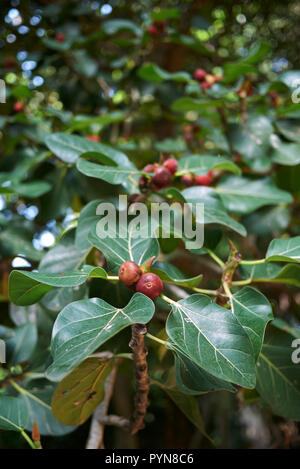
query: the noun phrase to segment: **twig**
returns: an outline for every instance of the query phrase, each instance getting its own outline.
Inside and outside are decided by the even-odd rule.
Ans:
[[[104,445],[103,441],[104,435],[104,430],[105,424],[100,421],[107,416],[109,405],[113,392],[115,381],[120,360],[116,360],[115,366],[110,374],[106,380],[105,385],[105,397],[104,399],[97,408],[94,413],[92,419],[89,435],[86,446],[86,449],[104,449]]]
[[[147,359],[146,361],[147,353],[147,349],[144,344],[144,337],[147,332],[146,324],[134,324],[132,327],[132,337],[129,345],[133,352],[133,359],[135,367],[136,394],[135,397],[135,408],[130,423],[130,432],[133,436],[140,430],[144,428],[144,417],[149,404],[148,397],[150,385],[150,380],[148,374]]]
[[[124,417],[123,417],[116,415],[106,415],[108,416],[103,416],[99,418],[99,422],[104,425],[110,425],[119,427],[125,429],[123,430],[128,430],[130,425],[130,421]]]

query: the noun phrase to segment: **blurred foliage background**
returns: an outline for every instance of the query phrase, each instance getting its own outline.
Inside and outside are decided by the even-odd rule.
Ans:
[[[179,1],[175,0],[107,1],[24,1],[12,0],[0,2],[0,77],[6,83],[6,103],[0,104],[0,176],[2,185],[0,198],[1,300],[1,314],[7,327],[11,325],[7,301],[6,280],[11,267],[35,267],[42,254],[72,222],[84,204],[98,195],[99,186],[58,162],[53,162],[43,149],[36,150],[43,141],[46,134],[68,128],[83,135],[98,137],[125,151],[140,168],[147,162],[158,158],[158,152],[186,149],[188,125],[194,122],[194,113],[187,114],[182,121],[169,108],[169,103],[180,96],[176,83],[156,84],[142,80],[135,72],[145,61],[154,62],[167,72],[187,71],[191,74],[198,67],[204,68],[215,74],[222,73],[223,62],[235,62],[246,56],[255,40],[265,40],[271,49],[258,64],[259,74],[253,86],[255,92],[261,81],[275,81],[282,72],[300,67],[300,5],[299,1],[271,2],[247,1]],[[281,447],[297,432],[295,424],[251,407],[241,407],[235,396],[222,392],[202,397],[200,404],[209,432],[214,435],[217,445],[222,448]],[[210,443],[186,419],[159,389],[154,389],[151,396],[151,409],[147,415],[147,428],[136,437],[131,437],[116,429],[106,428],[106,447],[150,448],[183,448],[210,447]],[[87,437],[89,426],[89,422],[68,436],[43,438],[44,448],[80,448]],[[118,379],[113,403],[114,413],[125,414],[131,398],[126,393],[128,378],[121,373]],[[27,446],[18,434],[0,431],[0,448],[21,448]],[[163,9],[174,9],[166,21],[166,31],[152,37],[148,30],[154,20],[164,20]],[[297,166],[283,170],[289,185],[299,191],[299,171]],[[207,150],[215,149],[213,139],[206,139],[205,129],[200,134],[200,143]],[[101,193],[110,193],[112,187],[101,182]],[[28,173],[36,185],[25,185]],[[202,120],[209,115],[209,110],[202,109]],[[12,184],[6,183],[7,173],[11,175]],[[269,234],[265,234],[262,243],[267,244]],[[17,255],[21,251],[26,254],[26,259]]]

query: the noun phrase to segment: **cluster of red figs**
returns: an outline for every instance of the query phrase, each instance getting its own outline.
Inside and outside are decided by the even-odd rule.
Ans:
[[[214,75],[207,73],[206,69],[199,68],[194,71],[193,77],[196,81],[200,83],[200,85],[203,90],[211,88],[216,82],[221,80],[224,77],[221,75]]]
[[[178,164],[175,158],[168,158],[161,166],[157,163],[152,164],[148,164],[143,168],[143,172],[149,174],[154,173],[154,175],[149,177],[144,175],[140,176],[139,183],[140,188],[143,189],[149,188],[152,184],[158,189],[164,188],[170,185],[172,178],[175,174],[178,168]]]
[[[181,178],[182,183],[186,186],[188,187],[196,185],[203,186],[208,186],[212,183],[213,179],[213,170],[210,170],[207,174],[203,175],[197,175],[190,173],[184,174]]]
[[[148,33],[152,36],[157,36],[161,35],[165,32],[166,26],[166,22],[164,21],[153,20],[152,24],[147,28]]]
[[[143,294],[147,296],[152,300],[158,297],[161,293],[163,289],[163,284],[160,278],[156,274],[149,272],[144,273],[142,269],[139,265],[132,261],[126,261],[120,266],[118,274],[120,281],[128,287],[135,291]]]

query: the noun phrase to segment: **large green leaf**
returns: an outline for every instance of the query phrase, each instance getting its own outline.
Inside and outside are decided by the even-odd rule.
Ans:
[[[224,206],[220,199],[219,195],[217,193],[214,189],[206,187],[202,187],[194,187],[188,188],[182,191],[182,195],[185,197],[186,201],[195,204],[204,204],[204,223],[209,224],[213,223],[222,225],[227,227],[235,231],[243,236],[247,235],[244,227],[239,223],[228,215]],[[201,219],[200,223],[203,221]]]
[[[213,169],[224,170],[229,171],[236,174],[240,174],[240,168],[230,161],[222,157],[218,157],[205,155],[191,155],[181,158],[179,161],[177,175],[192,173],[201,175],[206,174],[209,170]]]
[[[9,283],[8,290],[11,301],[17,305],[21,305],[25,306],[35,303],[54,287],[75,287],[81,285],[86,282],[87,278],[91,277],[104,278],[108,277],[105,270],[99,267],[87,266],[77,271],[65,272],[57,274],[53,273],[35,272],[20,271],[16,270],[12,271],[9,278]]]
[[[177,384],[180,390],[185,393],[197,395],[213,391],[224,390],[235,392],[236,390],[231,384],[208,373],[197,365],[182,353],[177,350],[175,352],[175,373]]]
[[[117,232],[116,232],[111,229],[108,237],[106,232],[102,232],[101,228],[97,228],[97,223],[92,229],[88,237],[91,244],[102,252],[105,256],[111,270],[116,272],[122,263],[128,260],[131,260],[135,262],[139,265],[141,265],[147,260],[153,257],[157,258],[159,253],[159,245],[157,239],[154,237],[145,238],[132,236],[132,232],[129,225],[128,230],[127,237],[119,237]]]
[[[265,330],[268,322],[273,319],[272,307],[266,297],[260,292],[251,287],[245,287],[235,294],[232,299],[232,309],[233,313],[241,325],[244,329],[250,340],[254,351],[255,361],[258,358],[263,342]]]
[[[127,180],[131,182],[132,187],[136,187],[135,192],[139,191],[138,188],[137,178],[142,175],[142,172],[136,169],[137,168],[118,166],[119,167],[110,166],[106,166],[102,165],[80,158],[77,162],[76,166],[79,171],[85,175],[91,177],[98,179],[102,179],[111,184],[121,184]]]
[[[36,325],[32,323],[26,323],[14,329],[13,335],[6,343],[7,357],[7,361],[11,364],[17,364],[26,361],[30,359],[36,346],[38,337],[37,336],[37,332]]]
[[[268,248],[266,255],[266,260],[269,261],[295,262],[300,262],[300,236],[290,238],[276,239],[272,240]]]
[[[63,309],[56,319],[53,330],[53,334],[51,344],[51,351],[54,361],[47,371],[47,375],[50,380],[59,381],[77,365],[104,343],[123,329],[128,326],[135,323],[147,323],[152,317],[154,313],[154,303],[147,296],[137,293],[133,295],[127,306],[123,308],[115,308],[99,298],[78,301],[70,304]]]
[[[257,390],[265,403],[269,406],[274,413],[288,419],[300,420],[300,369],[299,364],[292,362],[292,354],[294,350],[291,345],[295,337],[285,332],[271,328],[270,334],[263,346],[257,365]]]
[[[167,319],[166,329],[169,336],[176,346],[201,368],[218,378],[252,389],[255,385],[255,365],[252,347],[247,335],[242,327],[230,310],[219,306],[205,295],[196,294],[172,304],[172,311]]]
[[[19,431],[23,430],[27,423],[28,419],[28,411],[22,399],[5,395],[0,393],[0,429],[6,430]]]
[[[88,358],[77,367],[58,384],[52,399],[52,410],[55,417],[61,422],[66,425],[81,425],[88,419],[98,405],[103,399],[105,395],[105,391],[104,387],[105,381],[112,369],[114,364],[114,360],[102,360],[98,358]]]
[[[282,203],[290,203],[293,199],[291,195],[287,192],[277,188],[270,178],[266,178],[254,180],[244,177],[230,176],[226,176],[216,189],[220,196],[226,208],[230,211],[243,214],[251,212],[265,205],[272,205]]]
[[[85,138],[75,135],[60,133],[55,133],[46,137],[45,142],[49,149],[58,157],[67,163],[75,163],[80,155],[87,152],[93,152],[102,154],[109,158],[119,165],[125,168],[131,169],[132,171],[136,171],[135,167],[129,160],[125,154],[107,145],[100,143],[91,141]],[[130,189],[132,186],[132,182],[125,180],[123,182],[126,188]]]
[[[271,263],[264,263],[266,264],[250,265],[244,265],[240,266],[241,271],[243,278],[251,278],[253,282],[264,282],[279,283],[297,286],[300,287],[300,267],[296,264],[288,264],[283,266]]]

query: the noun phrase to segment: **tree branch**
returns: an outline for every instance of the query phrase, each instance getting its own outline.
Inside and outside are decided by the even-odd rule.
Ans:
[[[116,360],[115,366],[105,382],[105,395],[104,399],[97,408],[94,413],[92,419],[89,435],[86,446],[86,449],[104,449],[104,443],[103,443],[105,423],[102,423],[101,420],[106,418],[110,402],[112,396],[118,368],[120,360]]]
[[[148,351],[144,344],[144,337],[147,332],[146,324],[134,324],[132,327],[132,337],[129,345],[133,351],[133,359],[135,367],[136,394],[135,397],[135,408],[130,423],[130,432],[133,436],[140,430],[144,428],[144,417],[149,404],[148,397],[150,384],[150,380],[148,374],[147,360],[146,359]]]

